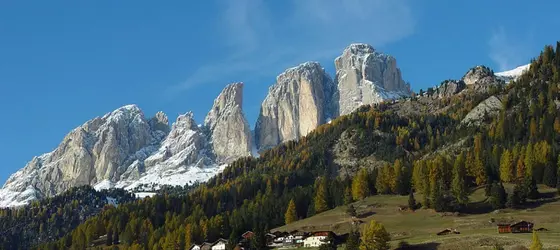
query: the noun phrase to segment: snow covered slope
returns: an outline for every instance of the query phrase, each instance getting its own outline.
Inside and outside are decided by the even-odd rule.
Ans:
[[[515,80],[522,75],[525,71],[529,70],[530,66],[530,64],[526,64],[528,65],[523,65],[511,70],[495,73],[495,75],[506,82],[509,82]]]

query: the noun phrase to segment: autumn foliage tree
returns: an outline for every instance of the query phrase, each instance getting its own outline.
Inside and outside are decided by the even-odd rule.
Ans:
[[[366,198],[370,193],[368,178],[368,173],[366,169],[361,169],[358,173],[354,178],[352,182],[352,195],[353,199],[357,201]]]
[[[294,200],[290,200],[288,207],[285,214],[285,224],[289,224],[293,222],[297,221],[296,206]]]
[[[383,225],[379,223],[372,219],[368,224],[366,224],[362,232],[361,239],[360,250],[386,250],[390,249],[389,241],[391,240],[390,236]]]

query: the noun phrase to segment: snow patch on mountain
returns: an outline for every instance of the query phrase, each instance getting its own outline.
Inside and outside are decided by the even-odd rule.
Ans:
[[[495,75],[506,82],[509,82],[515,80],[521,76],[524,73],[529,70],[531,64],[526,64],[528,65],[523,65],[511,70],[500,72],[495,73]]]

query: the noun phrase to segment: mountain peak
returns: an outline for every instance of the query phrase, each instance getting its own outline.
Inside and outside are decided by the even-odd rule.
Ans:
[[[208,130],[212,146],[218,162],[229,162],[239,157],[251,155],[251,132],[247,121],[242,111],[243,93],[243,83],[240,82],[227,85],[215,100],[213,106],[204,121],[204,125]]]
[[[343,53],[345,54],[348,53],[360,55],[363,54],[370,54],[375,52],[375,49],[371,45],[363,43],[353,43],[346,47]]]
[[[336,93],[336,88],[332,80],[318,62],[307,62],[288,69],[277,76],[276,81],[269,89],[269,92],[261,105],[261,110],[255,128],[255,142],[259,149],[266,149],[272,147],[289,140],[296,140],[306,135],[318,126],[322,124],[336,112],[333,106],[337,101],[333,97]]]
[[[335,80],[339,91],[339,109],[341,115],[350,113],[359,107],[363,105],[378,103],[386,100],[399,98],[403,96],[410,96],[411,92],[410,87],[402,78],[401,71],[397,66],[396,59],[391,56],[376,52],[372,46],[367,44],[358,43],[349,45],[340,56],[335,59],[336,76]]]
[[[471,85],[476,83],[482,79],[489,77],[494,77],[494,73],[493,72],[490,68],[482,65],[479,65],[472,68],[464,75],[462,79],[467,85]]]

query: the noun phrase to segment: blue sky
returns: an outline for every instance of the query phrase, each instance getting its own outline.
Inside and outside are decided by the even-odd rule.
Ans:
[[[32,157],[53,150],[70,130],[90,119],[131,103],[139,105],[149,117],[162,109],[173,121],[178,114],[193,110],[198,121],[203,120],[215,97],[227,83],[245,81],[245,112],[252,125],[256,119],[260,103],[277,75],[285,69],[306,61],[318,61],[333,75],[333,61],[350,42],[371,43],[376,49],[395,56],[406,80],[410,82],[414,90],[435,85],[445,79],[459,78],[472,66],[484,64],[498,71],[524,64],[537,55],[544,45],[560,40],[557,36],[560,20],[556,17],[560,2],[551,0],[534,3],[530,1],[482,0],[469,1],[357,0],[288,0],[282,1],[248,0],[178,1],[67,1],[0,1],[0,112],[4,117],[0,123],[0,182],[4,182],[9,175],[25,165]]]

